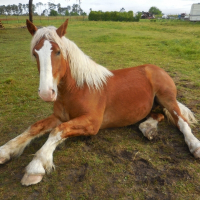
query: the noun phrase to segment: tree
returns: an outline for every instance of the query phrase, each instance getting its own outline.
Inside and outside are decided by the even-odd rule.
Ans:
[[[83,12],[83,11],[80,6],[79,4],[73,4],[72,9],[71,7],[72,10],[70,14],[73,16],[77,16],[82,14]]]
[[[11,5],[7,5],[6,7],[5,5],[5,10],[7,14],[7,15],[11,15],[12,13]]]
[[[23,10],[27,16],[28,12],[29,14],[29,4],[23,4],[22,6],[23,8]]]
[[[80,15],[76,12],[71,11],[70,14],[72,16],[78,16]]]
[[[79,7],[79,5],[77,4],[73,4],[72,9],[73,14],[74,13],[78,13]]]
[[[157,15],[161,15],[162,14],[162,10],[161,12],[157,7],[154,6],[150,8],[149,11],[151,13]]]
[[[62,8],[60,3],[58,3],[57,6],[58,13],[61,15],[62,11]]]
[[[49,2],[48,3],[48,7],[50,8],[48,8],[51,12],[51,10],[55,10],[57,6],[56,4]]]
[[[82,15],[83,13],[83,11],[80,7],[79,12],[79,14]]]
[[[12,6],[11,4],[11,7],[13,15],[18,15],[19,10],[17,5],[13,4]]]
[[[65,16],[70,16],[70,14],[68,10],[66,8]]]
[[[67,6],[67,10],[70,11],[71,10],[71,6]]]
[[[87,14],[88,13],[84,12],[80,15],[85,16],[87,16]]]
[[[18,14],[21,15],[22,15],[23,11],[23,8],[21,3],[19,3],[18,6],[18,11],[19,9]]]
[[[34,13],[36,9],[36,8],[35,4],[32,4],[32,12]]]
[[[5,5],[1,5],[3,6],[0,6],[0,15],[4,15],[6,11],[5,9]]]
[[[70,16],[70,14],[71,6],[67,6],[65,9],[65,16]]]
[[[52,9],[51,11],[50,9],[50,13],[49,16],[57,16],[58,14],[58,12],[57,11]]]
[[[46,9],[44,9],[41,15],[43,16],[47,16],[48,14],[48,10]]]
[[[37,10],[39,10],[39,14],[41,15],[42,13],[43,3],[41,2],[37,2],[39,3],[36,3]]]

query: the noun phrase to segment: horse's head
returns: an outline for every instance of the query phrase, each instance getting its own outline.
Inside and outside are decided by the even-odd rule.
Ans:
[[[67,26],[68,24],[68,20],[67,20],[57,29],[53,28],[49,28],[48,30],[45,28],[41,29],[41,30],[36,28],[36,26],[28,20],[27,21],[27,27],[29,31],[33,37],[31,50],[31,54],[36,58],[37,64],[38,69],[40,74],[40,80],[38,92],[40,97],[45,101],[55,101],[57,97],[57,86],[64,75],[65,73],[65,59],[63,54],[63,50],[59,44],[60,43],[61,45],[61,38],[65,35]],[[50,36],[50,32],[52,35],[54,36]]]

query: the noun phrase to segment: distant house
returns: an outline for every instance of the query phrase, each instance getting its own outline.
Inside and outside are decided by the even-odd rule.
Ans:
[[[156,17],[151,13],[142,11],[141,19],[154,19]]]
[[[125,12],[125,10],[126,9],[122,8],[121,7],[120,12]]]
[[[168,15],[164,15],[163,14],[162,19],[168,19],[169,18]]]
[[[182,14],[178,15],[178,18],[184,20],[184,19],[186,15],[185,13],[180,13]]]
[[[200,3],[195,3],[193,4],[192,4],[190,13],[189,18],[190,21],[200,21]]]

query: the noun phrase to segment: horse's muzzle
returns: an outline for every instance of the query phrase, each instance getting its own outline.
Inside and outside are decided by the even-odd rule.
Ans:
[[[56,101],[57,95],[55,91],[56,90],[50,89],[49,90],[45,90],[44,92],[44,90],[42,91],[38,90],[38,93],[42,100],[47,101],[45,102],[49,102]]]

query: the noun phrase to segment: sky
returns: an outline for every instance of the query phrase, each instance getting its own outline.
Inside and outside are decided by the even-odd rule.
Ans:
[[[119,11],[122,7],[127,11],[131,10],[135,13],[138,11],[143,11],[147,12],[148,11],[150,7],[155,6],[161,10],[163,14],[176,14],[185,13],[189,14],[190,13],[191,5],[194,3],[200,3],[200,0],[81,0],[81,8],[82,8],[84,12],[89,13],[91,7],[93,11],[103,10],[101,11]],[[69,5],[78,4],[80,0],[33,0],[34,5],[35,4],[39,2],[45,3],[50,2],[56,4],[60,3],[62,7],[66,7]],[[19,4],[17,3],[27,4],[29,0],[0,0],[0,5]]]

